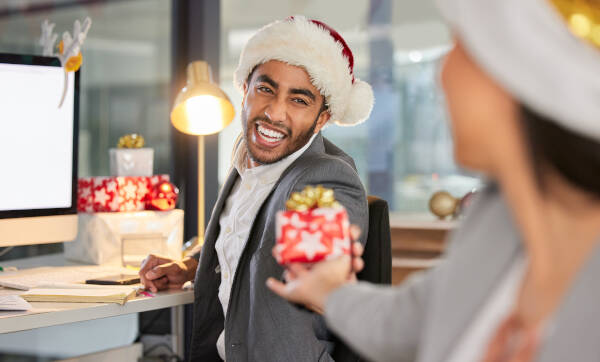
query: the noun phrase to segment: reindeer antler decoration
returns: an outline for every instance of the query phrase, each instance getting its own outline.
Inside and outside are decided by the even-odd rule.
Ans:
[[[45,20],[42,24],[42,34],[39,42],[43,49],[44,56],[54,56],[58,57],[64,70],[64,81],[63,92],[59,104],[59,109],[62,105],[66,95],[68,84],[68,72],[72,72],[76,71],[80,68],[82,61],[82,56],[80,50],[91,26],[92,20],[87,16],[82,23],[78,20],[75,21],[73,29],[73,37],[68,31],[63,33],[62,39],[58,45],[59,52],[54,54],[54,44],[57,39],[57,35],[53,31],[55,24]]]

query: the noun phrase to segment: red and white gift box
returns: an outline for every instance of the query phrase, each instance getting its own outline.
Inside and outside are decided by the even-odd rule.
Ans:
[[[145,209],[145,199],[154,186],[164,181],[169,181],[169,175],[156,175],[154,176],[141,176],[137,177],[129,176],[107,177],[97,177],[79,178],[78,183],[78,212],[106,212],[129,211],[139,211]]]
[[[344,254],[350,254],[350,237],[349,230],[350,224],[346,210],[342,207],[335,208],[317,208],[304,211],[281,211],[276,214],[276,245],[274,249],[274,253],[278,263],[284,265],[295,262],[306,263],[312,263],[337,257]]]

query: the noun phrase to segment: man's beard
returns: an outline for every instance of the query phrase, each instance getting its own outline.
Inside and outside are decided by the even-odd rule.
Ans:
[[[276,163],[302,148],[310,139],[314,133],[320,113],[319,114],[309,129],[295,136],[293,132],[290,128],[278,123],[273,122],[265,117],[254,117],[248,124],[246,115],[242,113],[242,121],[244,128],[244,137],[248,154],[248,155],[253,161],[263,165]],[[258,121],[268,124],[286,131],[288,139],[286,148],[279,154],[275,154],[270,157],[262,157],[258,155],[252,150],[251,141],[250,139]]]

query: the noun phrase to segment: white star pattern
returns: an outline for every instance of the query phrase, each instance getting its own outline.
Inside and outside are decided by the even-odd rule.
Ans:
[[[312,260],[317,252],[324,252],[328,250],[321,242],[322,234],[321,232],[311,233],[302,230],[301,235],[302,241],[296,245],[296,249],[303,251],[309,260]]]
[[[101,190],[96,191],[94,197],[95,202],[97,202],[103,205],[104,205],[109,198],[110,198],[108,194],[106,193],[104,189],[99,189]]]
[[[86,199],[91,195],[91,189],[88,187],[84,187],[86,188],[82,188],[80,192],[80,197]]]
[[[132,211],[136,210],[136,206],[134,202],[135,201],[129,200],[125,205],[125,211]]]
[[[144,182],[140,182],[140,183],[138,186],[137,194],[141,197],[146,196],[144,195],[148,194],[149,190]]]
[[[132,199],[136,198],[136,194],[137,188],[133,183],[127,183],[125,187],[123,187],[123,192],[124,190],[125,195],[124,195],[126,199]]]
[[[290,220],[290,224],[294,227],[298,229],[301,229],[307,227],[307,223],[300,220],[299,214],[295,213],[291,216]]]
[[[116,189],[117,185],[115,181],[108,181],[106,184],[106,190],[109,192],[116,192]]]
[[[294,240],[297,236],[298,234],[298,230],[292,229],[288,229],[286,233],[286,239],[290,240]]]
[[[121,203],[121,197],[117,195],[113,199],[110,203],[109,206],[110,210],[115,211],[119,211],[120,201]]]
[[[316,216],[325,216],[326,220],[329,221],[334,221],[336,216],[340,211],[340,209],[338,208],[318,208],[314,210],[313,209],[312,214]]]

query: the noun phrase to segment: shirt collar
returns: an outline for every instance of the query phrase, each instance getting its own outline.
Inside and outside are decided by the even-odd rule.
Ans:
[[[308,149],[318,134],[313,134],[309,141],[301,148],[290,155],[277,162],[272,164],[262,165],[251,168],[247,168],[247,149],[245,143],[245,139],[241,141],[236,149],[233,164],[236,169],[242,178],[243,179],[247,177],[255,177],[259,179],[261,183],[266,184],[275,183],[288,166],[289,166]]]

